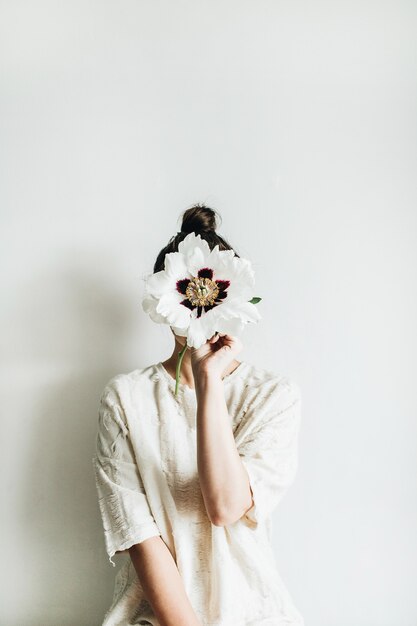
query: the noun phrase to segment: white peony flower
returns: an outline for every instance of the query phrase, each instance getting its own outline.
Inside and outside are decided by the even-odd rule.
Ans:
[[[218,244],[211,251],[208,242],[192,231],[178,244],[178,252],[166,253],[164,270],[151,274],[145,281],[145,291],[142,303],[143,310],[157,323],[169,324],[177,335],[187,337],[185,349],[189,347],[199,348],[217,332],[238,336],[248,322],[258,322],[261,318],[255,304],[262,299],[253,296],[254,286],[254,272],[249,261],[235,255],[233,250],[219,250]]]

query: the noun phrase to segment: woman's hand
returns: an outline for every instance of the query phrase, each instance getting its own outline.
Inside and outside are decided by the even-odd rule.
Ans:
[[[221,378],[237,355],[243,349],[243,345],[239,337],[223,333],[217,333],[198,349],[191,348],[191,361],[194,379],[195,377],[196,381],[201,374],[207,374]]]

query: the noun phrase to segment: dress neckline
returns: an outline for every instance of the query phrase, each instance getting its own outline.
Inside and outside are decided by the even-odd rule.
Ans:
[[[237,376],[242,373],[246,366],[246,361],[242,360],[236,368],[231,372],[223,377],[222,380],[224,384],[227,384]],[[156,370],[161,373],[173,389],[175,389],[176,380],[171,375],[167,370],[161,361],[155,364]],[[190,388],[187,384],[179,382],[178,388],[185,391],[190,392],[195,392],[195,388]]]

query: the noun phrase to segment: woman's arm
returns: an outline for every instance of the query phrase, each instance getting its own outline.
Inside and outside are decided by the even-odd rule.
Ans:
[[[186,593],[183,582],[171,553],[164,540],[160,537],[151,537],[129,548],[130,556],[145,594],[161,626],[201,626]]]
[[[230,524],[240,519],[253,504],[252,493],[247,472],[240,458],[235,442],[225,399],[223,382],[220,375],[214,371],[207,371],[200,369],[195,379],[195,384],[197,403],[197,463],[201,489],[208,516],[212,523],[219,526]]]

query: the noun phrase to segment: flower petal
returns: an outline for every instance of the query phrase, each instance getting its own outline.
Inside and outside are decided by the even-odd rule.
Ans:
[[[217,280],[216,282],[219,289],[219,292],[217,297],[216,300],[221,300],[228,296],[228,292],[227,291],[230,285],[230,281],[226,280]]]
[[[159,298],[165,293],[173,289],[173,281],[167,274],[164,270],[162,270],[152,274],[147,278],[145,287],[146,293],[155,297]]]
[[[190,279],[188,278],[184,278],[186,279],[181,279],[176,281],[176,288],[178,292],[184,295],[185,295],[187,286],[190,282]]]
[[[201,248],[195,248],[193,252],[188,256],[187,261],[187,266],[189,271],[192,276],[196,276],[201,268],[206,266],[206,256]]]
[[[188,327],[182,328],[181,327],[171,326],[171,327],[175,334],[180,336],[187,337]]]
[[[256,305],[249,302],[236,299],[232,300],[227,299],[219,304],[214,310],[218,318],[228,319],[239,318],[243,322],[257,322],[262,318]]]
[[[186,277],[191,278],[188,271],[186,259],[182,253],[176,252],[172,252],[165,255],[165,271],[169,277],[174,279],[176,283],[176,281],[182,278]]]
[[[224,267],[229,265],[231,261],[235,256],[235,252],[232,250],[224,250],[220,251],[218,243],[210,253],[207,259],[207,265],[214,269],[215,276],[219,274],[224,268]]]
[[[238,318],[228,319],[218,318],[216,325],[216,330],[220,333],[224,333],[229,334],[233,336],[240,336],[245,326],[245,324],[242,320]]]
[[[190,324],[187,335],[187,342],[190,347],[198,348],[214,335],[215,331],[216,319],[210,312],[202,315],[200,318],[191,317]]]
[[[186,298],[180,301],[181,306],[182,305],[190,309],[190,310],[194,310],[195,308],[195,307],[188,298]]]
[[[210,248],[206,240],[202,239],[200,234],[196,234],[193,232],[188,234],[186,238],[178,245],[178,252],[183,255],[189,274],[195,277],[200,269],[206,267],[210,267],[210,265],[206,262],[210,255]]]
[[[158,299],[150,295],[148,295],[143,298],[142,303],[142,307],[145,313],[147,313],[154,322],[159,323],[168,323],[165,317],[158,313],[157,314],[156,308],[158,303]]]
[[[184,255],[187,263],[188,259],[193,255],[195,248],[200,249],[204,257],[208,257],[210,254],[210,248],[206,240],[202,239],[200,234],[198,234],[191,232],[179,243],[178,248],[178,252]]]
[[[230,285],[228,288],[228,297],[231,298],[237,297],[243,300],[248,300],[253,296],[254,284],[254,272],[249,261],[246,259],[235,257],[229,260],[228,264],[216,272],[214,278],[216,280],[230,280]]]
[[[206,268],[201,268],[198,272],[198,277],[203,278],[207,278],[212,279],[213,275],[213,269],[212,269],[208,267],[204,267]]]
[[[191,313],[190,309],[180,304],[180,294],[173,292],[162,295],[156,308],[156,312],[164,316],[169,324],[184,327],[188,325]]]
[[[220,290],[216,299],[216,302],[217,304],[227,297],[227,292],[225,291]]]

